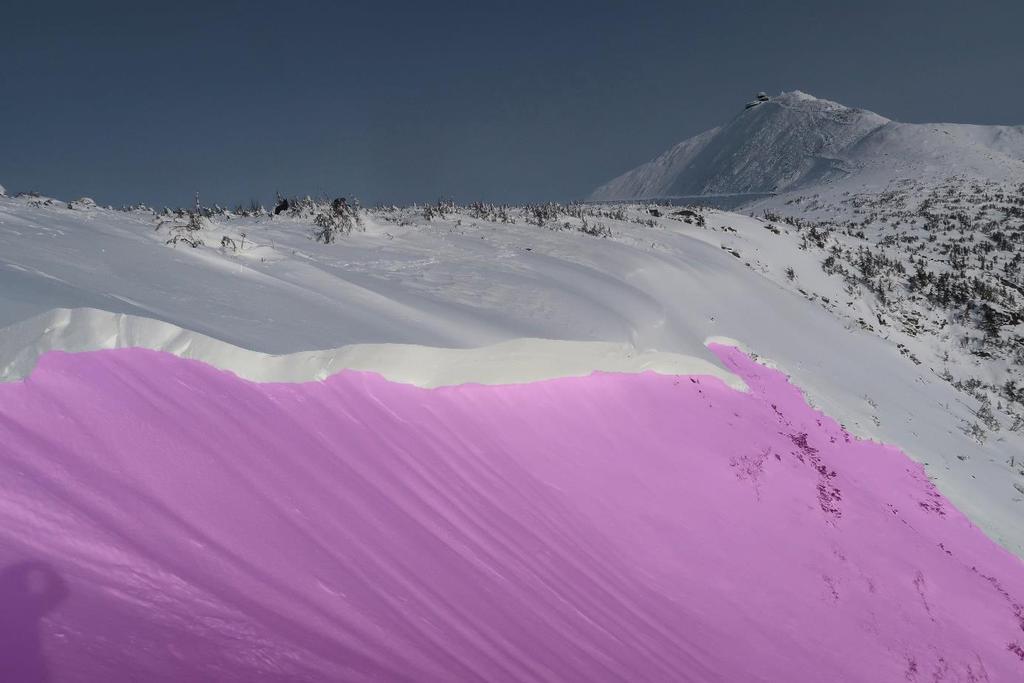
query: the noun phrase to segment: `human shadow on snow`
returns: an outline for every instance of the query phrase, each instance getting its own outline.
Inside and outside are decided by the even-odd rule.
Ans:
[[[45,683],[51,680],[42,645],[41,619],[67,598],[69,593],[66,582],[50,565],[39,561],[24,561],[7,566],[0,571],[0,681],[24,683]]]

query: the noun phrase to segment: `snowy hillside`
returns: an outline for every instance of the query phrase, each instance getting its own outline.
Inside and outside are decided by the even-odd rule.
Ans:
[[[900,123],[794,91],[775,97],[760,96],[728,124],[678,145],[685,155],[670,152],[596,190],[595,199],[690,196],[690,200],[720,201],[723,194],[736,193],[733,203],[761,226],[723,238],[722,243],[766,278],[813,301],[838,318],[886,340],[910,361],[927,368],[959,391],[966,400],[979,402],[959,428],[979,442],[1017,435],[1024,427],[1024,202],[1024,127]],[[1018,475],[1024,472],[1012,454],[1006,462]],[[1019,491],[1024,491],[1024,482],[1013,480]]]
[[[526,372],[529,378],[573,374],[604,366],[599,358],[615,352],[680,354],[715,363],[704,342],[713,337],[733,338],[785,370],[816,404],[856,433],[897,445],[927,464],[939,487],[1001,542],[1021,553],[1024,537],[1019,521],[1022,481],[1012,468],[1022,461],[1020,432],[1003,428],[980,443],[966,428],[976,421],[977,403],[941,378],[947,347],[936,334],[909,342],[918,363],[875,324],[877,300],[870,292],[850,292],[847,281],[823,271],[818,249],[801,249],[809,231],[724,212],[707,211],[698,222],[679,216],[652,217],[646,209],[570,208],[570,216],[551,206],[522,209],[434,207],[430,221],[417,209],[366,211],[364,229],[326,246],[312,239],[313,224],[301,217],[238,217],[226,212],[207,220],[198,249],[166,244],[173,230],[167,218],[145,211],[76,210],[38,197],[0,199],[0,323],[9,325],[0,363],[8,379],[25,375],[38,352],[50,348],[82,349],[136,344],[186,353],[193,343],[171,331],[177,328],[259,352],[278,354],[361,345],[399,344],[468,349],[528,338],[600,343],[572,371]],[[54,309],[90,308],[170,323],[172,327],[132,337],[133,326],[98,316],[51,314]],[[445,384],[443,379],[411,380],[423,385]],[[669,355],[666,366],[691,367]],[[296,379],[318,376],[316,372],[299,372]],[[386,371],[366,361],[358,367]]]
[[[920,256],[904,243],[856,236],[861,227],[670,206],[434,206],[337,212],[304,202],[277,216],[244,210],[161,213],[21,196],[0,198],[0,473],[8,483],[0,508],[0,585],[20,605],[0,622],[0,635],[41,628],[45,653],[24,646],[0,659],[12,671],[38,671],[44,654],[53,680],[624,680],[901,680],[919,671],[968,680],[1012,680],[1024,667],[1024,433],[1014,421],[1022,406],[993,392],[1020,372],[1011,352],[990,337],[960,348],[981,310],[964,319],[920,304],[938,284],[883,301],[878,275],[823,268],[833,246],[855,263],[860,244]],[[941,248],[936,226],[955,206],[935,199],[891,231]],[[983,214],[1004,225],[1016,219],[1018,195],[993,193]],[[31,577],[48,588],[30,600],[17,592]],[[1002,344],[1021,330],[1000,317]],[[797,158],[779,181],[806,174]]]
[[[686,140],[657,158],[610,181],[592,192],[591,200],[632,200],[713,195],[781,193],[825,185],[855,191],[869,187],[881,191],[896,180],[926,179],[935,184],[954,174],[994,181],[1024,182],[1024,126],[983,126],[948,124],[911,124],[895,122],[871,112],[852,108],[794,90],[753,104],[723,126]]]
[[[953,680],[1011,680],[1021,672],[1020,600],[1024,576],[1020,560],[994,545],[937,494],[919,469],[891,448],[852,439],[838,424],[811,410],[786,379],[727,346],[713,349],[751,389],[742,394],[709,377],[615,374],[489,387],[466,385],[428,391],[350,371],[314,383],[251,384],[199,362],[137,349],[45,356],[28,382],[0,386],[5,483],[0,559],[33,558],[6,566],[4,634],[34,627],[22,604],[46,611],[47,653],[55,680],[384,681],[895,681],[917,671],[942,671]],[[31,670],[29,647],[0,654],[7,674]],[[35,579],[31,601],[10,589]]]

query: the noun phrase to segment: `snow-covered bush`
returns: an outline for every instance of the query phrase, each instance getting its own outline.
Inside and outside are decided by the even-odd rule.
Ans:
[[[264,206],[257,199],[251,199],[248,206],[244,206],[241,204],[237,204],[233,212],[235,216],[242,217],[255,217],[268,215],[268,213]]]
[[[498,206],[480,202],[475,202],[469,206],[469,214],[472,218],[508,224],[514,222],[509,212],[507,204]]]
[[[344,198],[337,198],[332,201],[329,206],[320,207],[314,216],[313,222],[316,227],[313,233],[314,238],[319,242],[327,244],[333,243],[339,235],[348,236],[353,230],[362,228],[362,220],[360,216],[358,202],[354,201],[350,203]]]
[[[611,237],[612,235],[610,228],[602,223],[595,221],[590,223],[586,218],[582,218],[582,225],[578,228],[579,232],[593,236],[604,238]]]
[[[82,197],[68,203],[68,208],[74,210],[89,210],[97,208],[96,202],[92,199],[87,197]]]
[[[170,236],[165,243],[176,247],[180,241],[193,248],[197,248],[205,243],[200,236],[201,231],[211,226],[211,222],[207,215],[209,211],[201,206],[197,192],[194,208],[190,210],[178,209],[174,212],[172,217],[166,217],[158,219],[156,228],[158,232],[163,226],[168,226]]]
[[[423,217],[428,221],[437,218],[444,218],[450,214],[455,213],[457,209],[455,202],[449,199],[440,199],[434,204],[429,204],[424,206],[423,213]]]
[[[557,204],[549,202],[549,203],[534,205],[529,205],[524,208],[527,217],[527,221],[542,227],[549,222],[554,222],[558,220],[560,214],[572,215],[573,214]]]

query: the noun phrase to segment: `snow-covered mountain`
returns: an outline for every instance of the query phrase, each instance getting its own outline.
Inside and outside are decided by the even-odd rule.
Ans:
[[[653,160],[623,174],[595,190],[590,199],[603,201],[687,197],[703,195],[753,195],[776,194],[822,186],[840,186],[845,190],[872,187],[880,191],[893,182],[904,179],[927,179],[937,182],[954,175],[1006,182],[1024,180],[1024,126],[983,126],[956,124],[912,124],[893,121],[874,113],[793,91],[756,100],[726,124],[683,141]]]

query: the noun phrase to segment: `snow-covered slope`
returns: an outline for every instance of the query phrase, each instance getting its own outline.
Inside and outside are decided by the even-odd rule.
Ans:
[[[985,406],[938,376],[944,361],[965,361],[939,333],[891,337],[864,323],[889,312],[822,268],[814,230],[726,212],[593,206],[379,208],[362,214],[364,230],[320,244],[308,216],[246,216],[215,210],[181,241],[184,219],[31,197],[0,198],[0,388],[0,596],[0,673],[17,680],[428,681],[901,680],[925,672],[953,680],[1011,680],[1024,666],[1024,438],[1011,428],[976,436],[967,429]]]
[[[673,193],[681,175],[692,166],[711,141],[719,134],[721,128],[714,128],[679,143],[655,159],[625,173],[595,191],[590,198],[596,200],[657,197],[668,196]]]
[[[927,178],[937,183],[954,174],[999,181],[1024,180],[1024,126],[982,126],[947,124],[912,124],[895,122],[878,115],[795,91],[780,94],[743,111],[727,124],[687,140],[661,156],[595,189],[591,200],[623,200],[708,195],[782,193],[822,185],[835,185],[845,190],[872,187],[881,190],[896,180]]]
[[[1014,680],[1022,670],[1024,563],[994,544],[943,500],[917,466],[889,446],[855,440],[831,419],[808,408],[796,388],[734,348],[715,346],[715,354],[751,388],[743,394],[710,377],[610,374],[506,386],[467,385],[427,390],[347,371],[320,382],[253,384],[200,362],[137,349],[44,356],[28,381],[0,385],[0,470],[5,484],[0,504],[0,672],[10,681],[417,681],[644,681],[842,681],[872,683],[940,672],[946,680]]]
[[[793,266],[808,285],[821,272],[817,255],[774,240],[761,221],[723,212],[708,212],[705,228],[670,218],[655,219],[638,209],[554,220],[541,227],[514,215],[509,223],[489,221],[462,209],[427,222],[418,211],[371,212],[365,229],[329,246],[312,241],[310,223],[290,218],[215,218],[203,232],[205,247],[167,246],[167,227],[150,213],[67,209],[66,204],[25,197],[0,200],[0,324],[22,323],[6,333],[18,343],[0,344],[7,378],[23,376],[41,349],[109,348],[137,344],[200,358],[187,350],[210,346],[177,333],[175,327],[255,352],[286,354],[358,344],[396,344],[469,349],[525,338],[611,343],[591,356],[567,347],[557,353],[573,362],[547,361],[494,377],[499,381],[584,373],[592,369],[642,369],[647,361],[600,360],[609,347],[626,354],[668,353],[717,362],[704,346],[708,338],[729,337],[781,367],[820,409],[840,420],[853,433],[895,444],[926,465],[942,491],[998,541],[1017,553],[1024,553],[1021,480],[1013,468],[1024,459],[1019,433],[1004,432],[982,444],[962,431],[978,406],[935,375],[940,370],[913,364],[895,346],[800,294],[782,275],[783,264]],[[262,370],[254,378],[317,377],[346,365],[336,358],[353,358],[351,367],[388,373],[392,359],[407,357],[370,350],[308,356],[316,370]],[[135,326],[100,316],[79,315],[86,331],[62,327],[67,316],[45,317],[56,308],[92,308],[170,323],[153,334],[134,335]],[[446,373],[396,368],[390,376],[428,385],[451,383]],[[820,291],[838,304],[844,301],[842,282],[831,284],[823,273]],[[579,232],[583,219],[608,229],[612,236],[604,239]],[[755,267],[754,250],[771,255],[772,274]],[[488,371],[460,370],[450,377],[487,381]],[[234,238],[238,249],[218,246],[224,236]],[[205,360],[225,362],[219,351]]]

